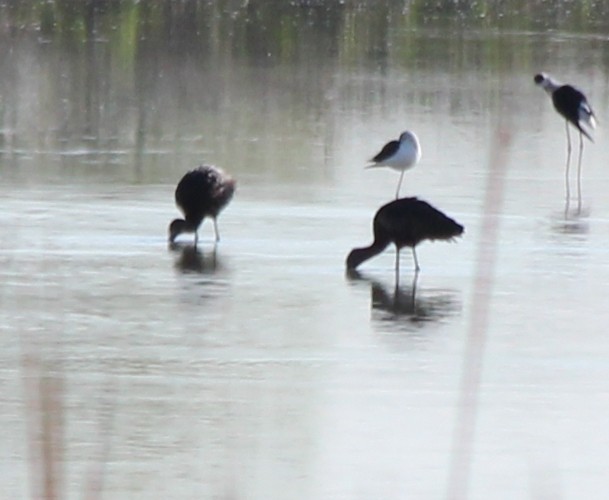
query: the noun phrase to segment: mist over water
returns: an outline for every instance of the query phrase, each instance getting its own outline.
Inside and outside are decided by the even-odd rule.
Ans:
[[[4,494],[11,498],[76,496],[92,490],[107,498],[441,498],[446,495],[466,345],[476,302],[489,300],[467,498],[605,498],[608,441],[607,288],[609,281],[609,187],[606,121],[607,79],[606,1],[595,5],[593,16],[584,4],[477,3],[462,9],[445,2],[35,2],[0,2],[0,325],[0,372]],[[394,196],[399,174],[389,169],[363,169],[384,144],[409,128],[418,134],[424,156],[404,177],[401,194],[423,198],[464,225],[466,233],[454,243],[422,243],[417,250],[422,270],[415,282],[411,252],[403,250],[400,281],[396,288],[392,248],[347,275],[344,261],[350,249],[371,243],[373,213]],[[222,240],[214,250],[211,221],[201,226],[198,252],[185,234],[173,249],[167,246],[167,226],[179,213],[173,200],[175,185],[186,171],[202,163],[217,164],[237,179],[237,193],[218,221]],[[582,208],[574,197],[565,207],[565,124],[532,76],[541,70],[583,89],[601,124],[584,150]],[[491,250],[483,232],[485,216],[493,218],[498,250],[485,297],[473,279]],[[502,197],[496,213],[484,212],[489,185]]]

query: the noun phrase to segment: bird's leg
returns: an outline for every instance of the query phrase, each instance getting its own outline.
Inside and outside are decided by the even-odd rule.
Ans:
[[[217,243],[220,239],[217,223],[217,220],[214,216],[213,221],[215,237],[215,242]]]
[[[578,215],[581,211],[582,202],[581,179],[581,169],[582,165],[583,147],[584,147],[583,142],[583,135],[580,131],[579,156],[578,160],[577,179],[578,203]]]
[[[568,121],[565,121],[566,126],[567,144],[567,155],[565,171],[565,180],[566,194],[566,198],[567,212],[570,198],[569,173],[570,168],[571,146],[569,127]]]
[[[402,170],[399,180],[396,193],[396,199],[398,199],[402,181],[404,174],[405,170]]]
[[[400,261],[399,263],[400,255],[400,248],[396,246],[396,253],[395,272],[395,279],[396,287],[400,286],[399,285],[399,273]]]
[[[415,271],[417,274],[420,270],[420,269],[416,253],[416,250],[414,246],[413,245],[412,250],[415,266]]]
[[[412,299],[411,302],[411,306],[413,313],[416,313],[416,290],[419,273],[419,271],[415,271],[414,277],[413,278],[411,294]]]
[[[212,251],[212,258],[211,260],[213,268],[215,271],[217,264],[217,247],[215,244]]]
[[[195,229],[194,236],[194,249],[198,248],[197,247],[198,241],[198,233]]]
[[[395,312],[393,313],[397,313],[400,309],[400,296],[399,277],[396,277],[391,306],[391,311]]]

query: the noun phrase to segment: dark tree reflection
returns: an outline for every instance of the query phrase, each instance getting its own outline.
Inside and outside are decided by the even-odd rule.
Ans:
[[[382,77],[390,68],[408,74],[439,71],[465,72],[482,66],[508,78],[516,61],[528,60],[541,65],[544,56],[536,56],[534,50],[545,55],[543,36],[533,44],[514,45],[510,40],[496,35],[498,30],[548,32],[606,33],[609,23],[609,0],[595,3],[593,10],[584,2],[550,2],[515,0],[505,2],[403,1],[347,0],[343,2],[312,0],[200,0],[89,0],[81,1],[12,0],[0,2],[0,145],[4,152],[61,150],[68,153],[105,151],[103,157],[95,159],[106,167],[121,164],[120,154],[135,154],[135,179],[140,181],[144,171],[167,168],[165,161],[143,156],[147,150],[170,153],[186,166],[205,156],[212,144],[217,157],[232,146],[227,137],[218,145],[213,135],[218,129],[242,132],[250,142],[258,139],[267,123],[294,124],[296,134],[302,113],[312,113],[320,123],[332,125],[334,118],[330,106],[339,97],[355,96],[373,108],[386,90],[381,85],[372,92],[352,79],[347,87],[337,80],[345,71],[357,76],[359,69]],[[451,96],[451,114],[480,102],[480,96]],[[426,106],[438,96],[431,87],[417,94],[407,94],[408,100]],[[194,145],[192,157],[182,157],[184,140]],[[242,95],[247,92],[249,109],[244,107]],[[211,127],[212,120],[224,120],[219,127]],[[325,137],[333,137],[333,130],[325,130]]]

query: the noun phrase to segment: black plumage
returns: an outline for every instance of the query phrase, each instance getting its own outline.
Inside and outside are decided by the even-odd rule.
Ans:
[[[593,142],[591,131],[596,127],[596,116],[591,106],[583,92],[571,85],[560,83],[544,73],[534,75],[534,82],[546,91],[551,97],[555,110],[565,119],[567,140],[567,155],[565,173],[565,178],[567,209],[570,197],[569,178],[569,171],[571,152],[571,143],[569,129],[569,124],[573,125],[580,133],[577,181],[578,205],[580,211],[582,202],[581,193],[581,165],[584,145],[583,136]]]
[[[552,93],[552,98],[553,104],[558,113],[560,114],[573,125],[590,140],[593,142],[591,135],[582,126],[582,122],[589,121],[594,114],[584,94],[576,88],[570,85],[562,85]]]
[[[541,86],[551,97],[554,106],[557,112],[576,128],[591,141],[593,141],[590,133],[581,126],[585,124],[591,128],[594,128],[594,123],[595,115],[585,95],[580,90],[573,86],[568,84],[560,84],[544,73],[535,75],[534,80],[536,84]]]
[[[214,166],[205,165],[197,168],[185,174],[179,182],[175,191],[175,202],[184,215],[184,219],[174,219],[169,226],[169,239],[172,243],[178,235],[185,232],[195,232],[195,247],[198,240],[197,231],[200,225],[206,217],[212,218],[214,223],[215,241],[219,241],[219,235],[217,227],[217,217],[230,201],[235,191],[236,182],[221,169]]]
[[[383,146],[383,147],[379,153],[370,160],[376,162],[383,162],[389,159],[395,155],[398,151],[400,146],[400,140],[392,140]]]
[[[399,252],[402,247],[411,247],[416,270],[420,270],[415,248],[420,243],[425,240],[450,240],[462,234],[464,230],[463,226],[426,202],[413,197],[395,200],[381,207],[377,212],[373,221],[373,228],[374,242],[367,247],[353,249],[349,254],[346,261],[347,269],[355,269],[363,262],[383,251],[392,242],[396,247],[396,272],[399,272]]]

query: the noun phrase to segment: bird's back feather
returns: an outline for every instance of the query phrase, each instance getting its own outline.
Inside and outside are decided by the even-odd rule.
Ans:
[[[235,181],[220,169],[213,166],[201,166],[185,174],[176,187],[175,196],[176,203],[184,214],[186,222],[197,227],[206,216],[216,217],[221,210],[225,207],[232,197],[235,189]]]
[[[394,140],[386,144],[378,154],[371,159],[372,162],[380,163],[394,156],[397,152],[400,146],[400,141]]]
[[[552,93],[552,100],[556,111],[572,124],[589,139],[593,140],[589,132],[582,127],[582,122],[591,128],[595,128],[594,113],[585,96],[580,90],[570,85],[562,85]]]
[[[414,198],[404,198],[390,202],[379,209],[374,220],[374,227],[375,237],[388,238],[399,246],[415,246],[423,240],[449,240],[462,234],[464,230],[463,226],[426,202],[413,197]]]

